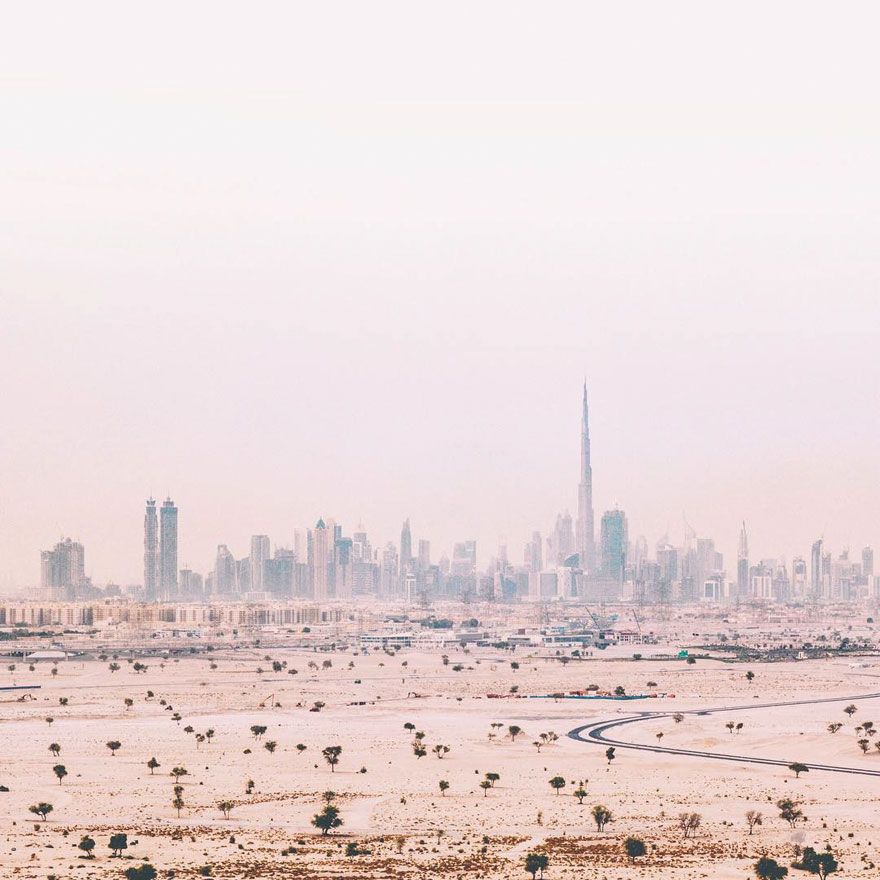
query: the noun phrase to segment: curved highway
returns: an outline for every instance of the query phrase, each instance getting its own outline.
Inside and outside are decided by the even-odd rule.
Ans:
[[[755,764],[788,767],[796,758],[785,760],[698,750],[686,749],[628,742],[608,736],[607,732],[620,727],[645,721],[671,717],[679,712],[643,712],[636,715],[617,719],[596,722],[578,727],[568,733],[569,737],[578,741],[620,748]],[[682,715],[705,715],[743,711],[805,705],[810,706],[829,703],[849,703],[880,698],[880,692],[852,696],[778,702],[681,711]],[[880,777],[880,769],[872,769],[810,763],[803,762],[811,770],[822,770],[831,772]]]

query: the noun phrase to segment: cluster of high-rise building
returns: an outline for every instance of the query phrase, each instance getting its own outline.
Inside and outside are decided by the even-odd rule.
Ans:
[[[54,601],[78,599],[93,588],[85,572],[85,550],[82,544],[69,538],[63,538],[50,550],[41,551],[41,586],[46,597]]]
[[[809,558],[751,560],[745,522],[740,532],[735,575],[729,578],[713,539],[699,536],[687,523],[683,540],[675,546],[663,535],[652,555],[643,535],[631,541],[626,513],[614,507],[601,515],[597,540],[594,518],[587,386],[583,390],[577,520],[562,512],[545,539],[537,530],[524,548],[522,565],[511,562],[504,545],[482,570],[478,569],[476,541],[455,543],[451,559],[445,553],[433,564],[430,541],[422,539],[414,544],[409,518],[402,525],[399,543],[372,544],[362,525],[350,534],[332,519],[319,519],[313,528],[294,532],[291,546],[274,546],[267,535],[252,535],[248,555],[237,558],[226,543],[218,546],[211,570],[205,576],[188,568],[178,569],[178,509],[169,497],[157,510],[155,499],[147,499],[144,520],[144,584],[131,590],[143,601],[178,602],[285,599],[324,601],[368,596],[396,602],[421,603],[436,599],[509,601],[566,599],[593,602],[635,601],[640,603],[841,601],[880,597],[880,580],[874,573],[872,549],[864,548],[860,560],[851,560],[846,550],[835,559],[820,540],[814,544]],[[85,573],[83,545],[67,539],[41,554],[43,596],[55,600],[93,598],[96,593]]]
[[[476,542],[466,541],[455,545],[452,560],[444,555],[436,564],[432,563],[430,543],[422,539],[414,546],[409,520],[403,522],[399,545],[392,542],[374,547],[362,527],[349,534],[336,522],[321,518],[311,529],[294,531],[292,546],[276,546],[273,553],[269,535],[254,535],[250,540],[250,555],[237,558],[226,544],[219,544],[212,570],[204,577],[188,569],[181,570],[178,589],[174,597],[179,600],[216,599],[278,599],[341,600],[361,596],[372,596],[393,601],[416,602],[428,596],[457,598],[477,593]]]

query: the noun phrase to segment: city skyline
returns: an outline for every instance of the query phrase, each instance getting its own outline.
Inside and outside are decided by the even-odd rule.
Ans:
[[[310,596],[318,600],[351,596],[353,591],[372,593],[386,599],[404,594],[410,599],[424,589],[431,537],[419,539],[419,556],[413,556],[410,517],[404,519],[398,544],[369,541],[361,523],[354,539],[345,537],[345,526],[319,518],[315,529],[294,530],[292,545],[276,541],[274,557],[269,534],[251,535],[249,556],[237,560],[226,544],[218,544],[215,565],[205,576],[187,566],[177,574],[178,510],[169,496],[160,508],[157,522],[155,499],[147,498],[143,535],[143,598],[168,601],[187,595],[241,595],[281,589],[289,595]],[[668,532],[650,542],[656,553],[649,553],[649,540],[643,535],[630,535],[628,516],[616,505],[602,513],[598,537],[594,525],[588,391],[584,380],[581,414],[578,510],[575,530],[568,510],[558,512],[553,530],[535,530],[524,546],[521,570],[542,576],[525,588],[532,599],[541,594],[547,575],[569,565],[583,572],[583,577],[618,585],[653,577],[669,567],[668,552],[676,556],[672,566],[682,583],[675,588],[683,598],[701,596],[704,580],[714,580],[705,590],[717,592],[719,598],[772,598],[798,586],[798,595],[806,594],[806,553],[764,555],[756,566],[750,566],[749,540],[744,520],[739,533],[735,567],[723,565],[724,555],[716,550],[716,539],[704,534],[703,538],[685,521],[684,539],[677,549]],[[427,579],[433,583],[439,575],[491,573],[494,565],[501,578],[493,590],[497,598],[515,555],[505,543],[483,550],[483,558],[478,560],[476,540],[455,543],[450,554],[442,548],[438,573]],[[837,564],[820,537],[811,550],[810,584],[814,595],[831,595],[832,585],[873,576],[873,552],[870,545],[862,547],[860,567],[850,574],[849,547],[840,548]],[[78,578],[65,579],[51,573],[70,569],[67,539],[52,551],[41,551],[41,588],[74,592]],[[586,595],[587,581],[579,585],[563,574],[567,592]],[[83,545],[74,544],[79,550],[79,582],[92,588],[83,566]],[[639,565],[656,557],[659,568],[640,572]],[[370,575],[352,573],[364,562],[372,567]],[[478,590],[476,580],[471,588],[460,585],[454,589]],[[694,568],[687,579],[681,566]],[[185,589],[178,591],[178,575]],[[432,586],[440,595],[441,583]],[[467,561],[460,565],[459,552]],[[273,581],[264,587],[264,577]]]

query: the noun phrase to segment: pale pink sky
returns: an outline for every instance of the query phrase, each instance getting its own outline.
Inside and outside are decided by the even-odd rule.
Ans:
[[[483,563],[504,537],[515,560],[533,528],[546,532],[561,508],[576,509],[580,380],[585,373],[591,390],[596,516],[616,502],[629,513],[631,535],[681,534],[681,515],[732,554],[741,518],[748,520],[754,556],[806,554],[817,534],[856,551],[880,535],[878,221],[880,133],[876,4],[707,3],[155,3],[147,7],[87,2],[18,5],[5,15],[0,43],[0,593],[37,583],[40,551],[63,534],[81,538],[95,582],[141,580],[143,499],[171,493],[180,506],[180,561],[206,572],[220,541],[245,556],[251,532],[289,543],[294,529],[331,516],[351,529],[361,517],[377,543],[397,536],[404,517],[441,552],[455,540],[477,538]]]

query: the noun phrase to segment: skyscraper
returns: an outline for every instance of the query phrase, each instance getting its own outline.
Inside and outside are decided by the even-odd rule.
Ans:
[[[270,559],[270,542],[268,536],[264,535],[254,535],[251,537],[250,562],[251,569],[250,578],[250,585],[252,590],[260,591],[264,589],[264,565],[266,561]]]
[[[146,510],[144,522],[144,588],[147,601],[155,601],[158,596],[159,570],[158,523],[155,501],[152,497],[146,501]]]
[[[476,573],[476,541],[470,539],[469,541],[454,543],[451,574],[465,577],[472,576]]]
[[[749,589],[749,557],[748,538],[746,530],[745,522],[743,521],[739,539],[737,569],[737,598],[741,600],[747,597]]]
[[[397,595],[398,587],[398,574],[399,570],[397,550],[392,542],[388,542],[381,553],[380,560],[379,585],[379,597],[385,599],[393,598]]]
[[[601,572],[604,577],[619,582],[623,582],[626,563],[628,540],[628,528],[626,516],[622,511],[617,509],[607,512],[602,516],[600,540],[601,544]]]
[[[532,540],[525,546],[524,563],[529,572],[536,573],[540,572],[543,568],[542,540],[539,532],[535,531],[532,536]]]
[[[810,598],[814,601],[818,601],[823,595],[824,578],[823,563],[823,541],[821,538],[814,542],[811,549],[811,594]]]
[[[219,596],[227,597],[237,592],[237,584],[236,561],[226,545],[218,545],[214,573],[214,592]]]
[[[581,444],[580,477],[578,496],[577,549],[581,568],[588,573],[595,569],[595,540],[592,489],[592,477],[589,430],[587,393],[586,383],[584,383],[583,392]]]
[[[84,546],[68,538],[59,541],[51,551],[41,551],[41,585],[50,600],[75,600],[79,591],[90,585],[85,575],[84,556]]]
[[[169,496],[163,503],[159,513],[160,523],[159,571],[160,578],[159,591],[161,600],[176,599],[178,580],[178,510]]]
[[[401,532],[400,547],[400,560],[399,562],[401,575],[405,574],[411,567],[412,563],[412,539],[409,518],[407,518],[403,524]]]
[[[873,549],[870,547],[865,547],[862,551],[862,574],[865,579],[872,577],[874,573],[874,558]]]
[[[318,600],[328,599],[328,531],[322,517],[310,533],[310,561],[313,589],[313,599]]]
[[[423,572],[427,571],[430,566],[430,541],[421,538],[418,543],[418,566],[420,571]]]
[[[548,560],[548,564],[563,565],[570,556],[580,550],[575,545],[575,538],[571,516],[567,511],[563,514],[558,514],[552,538],[552,558]]]

